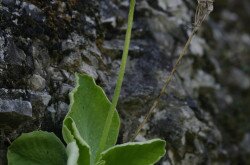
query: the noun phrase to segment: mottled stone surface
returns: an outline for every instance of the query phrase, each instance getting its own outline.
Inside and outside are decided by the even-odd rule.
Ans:
[[[1,117],[0,124],[2,129],[5,126],[15,128],[19,127],[20,121],[25,120],[25,118],[32,117],[32,107],[30,102],[18,100],[4,100],[0,99],[0,109]],[[19,116],[17,117],[14,116]],[[16,125],[13,125],[14,124]]]
[[[74,72],[90,74],[104,89],[110,99],[112,95],[120,63],[127,23],[127,16],[129,4],[129,0],[67,0],[44,1],[26,0],[2,0],[0,11],[1,20],[0,27],[0,124],[0,129],[3,133],[0,137],[0,164],[4,164],[4,156],[8,144],[6,139],[14,140],[22,132],[27,132],[37,129],[53,131],[60,137],[62,120],[67,112],[69,103],[68,94],[74,86]],[[166,155],[159,164],[163,165],[234,164],[246,165],[250,163],[249,157],[250,109],[250,70],[249,66],[250,38],[249,30],[250,2],[246,0],[217,0],[215,4],[215,10],[209,19],[202,27],[190,47],[190,51],[181,64],[165,95],[161,98],[160,103],[150,121],[144,128],[136,140],[141,141],[157,137],[165,139],[168,143]],[[119,103],[118,108],[122,121],[121,133],[118,142],[126,141],[130,138],[157,96],[163,84],[191,31],[196,4],[194,0],[137,0],[133,32],[125,78]]]

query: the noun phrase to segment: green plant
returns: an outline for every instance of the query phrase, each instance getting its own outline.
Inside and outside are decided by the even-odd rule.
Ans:
[[[120,124],[120,120],[116,107],[120,93],[123,80],[130,42],[135,3],[135,0],[131,0],[130,7],[129,17],[124,49],[121,66],[112,103],[109,101],[101,87],[97,86],[92,78],[86,75],[76,74],[76,87],[70,94],[70,109],[63,122],[63,129],[62,127],[63,138],[66,143],[66,148],[64,145],[53,133],[39,131],[23,134],[12,143],[8,150],[7,156],[9,165],[60,165],[78,165],[132,165],[151,165],[158,161],[165,153],[165,141],[158,139],[151,140],[146,142],[132,142],[119,145],[115,145],[117,140]]]
[[[115,109],[110,128],[109,134],[103,150],[100,150],[99,146],[102,133],[111,105],[104,92],[99,86],[97,86],[92,78],[86,75],[76,74],[77,83],[75,89],[71,92],[70,97],[71,103],[69,112],[65,118],[63,124],[63,137],[67,145],[67,147],[52,133],[50,133],[39,131],[23,134],[12,143],[8,151],[8,160],[10,165],[14,164],[23,165],[36,164],[61,165],[65,164],[72,165],[80,164],[78,165],[124,165],[128,164],[135,165],[149,165],[158,161],[165,153],[165,141],[157,139],[142,143],[128,143],[115,146],[118,135],[120,122],[118,114]]]

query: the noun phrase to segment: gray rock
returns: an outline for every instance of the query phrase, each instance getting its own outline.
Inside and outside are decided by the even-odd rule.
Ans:
[[[249,134],[245,134],[245,135],[241,143],[240,142],[240,146],[244,151],[245,149],[246,153],[250,154],[250,134],[248,133]]]
[[[32,17],[35,20],[41,22],[45,21],[45,17],[43,11],[33,4],[32,3],[24,2],[22,3],[22,7],[28,16]]]
[[[81,55],[79,52],[73,52],[71,53],[67,56],[64,57],[62,63],[63,66],[71,69],[74,68],[74,69],[78,68],[81,64],[82,60]]]
[[[30,102],[18,100],[0,100],[0,112],[3,113],[14,113],[14,112],[19,114],[22,115],[28,116],[32,117],[32,107],[30,103]]]
[[[44,90],[46,86],[46,82],[44,78],[39,75],[34,74],[28,81],[29,83],[30,89],[34,90],[35,91],[40,91]]]
[[[123,52],[124,41],[122,40],[114,40],[110,41],[104,41],[102,48],[103,52],[107,54],[108,55],[113,58],[117,58],[117,56],[121,56],[122,50]],[[141,46],[145,44],[145,43],[142,42],[144,41],[139,41],[140,40],[136,41],[132,41],[130,48],[129,47],[130,53],[136,54],[134,53],[138,53],[137,54],[141,51]]]
[[[1,30],[0,34],[1,38],[0,47],[2,48],[0,54],[0,86],[3,87],[11,87],[9,86],[15,87],[19,86],[19,87],[24,85],[24,78],[30,74],[33,67],[32,57],[31,59],[29,55],[28,57],[25,52],[21,49],[18,48],[12,37],[6,32]]]
[[[98,77],[98,76],[97,72],[95,68],[83,62],[82,63],[78,71],[80,73],[84,73],[89,75],[95,79],[99,78]]]
[[[63,102],[58,102],[57,110],[57,114],[60,120],[62,120],[67,113],[69,109],[69,105]]]
[[[86,41],[84,36],[79,36],[78,34],[74,33],[72,33],[67,40],[66,40],[61,43],[62,51],[70,50],[74,51],[80,47],[86,45]]]
[[[68,96],[69,92],[71,92],[73,90],[73,86],[72,86],[68,84],[64,84],[66,83],[62,84],[60,91],[61,96],[62,95],[64,95]]]
[[[0,99],[6,101],[21,101],[32,105],[32,120],[28,117],[21,121],[18,128],[12,128],[11,123],[4,126],[6,135],[11,141],[23,132],[41,129],[54,132],[60,136],[62,120],[68,109],[69,102],[68,94],[74,86],[74,72],[86,73],[94,77],[99,85],[103,87],[109,98],[112,98],[121,58],[127,24],[127,16],[129,4],[129,0],[49,1],[36,1],[2,0],[0,11],[1,15],[0,46]],[[179,67],[178,72],[162,98],[159,105],[137,140],[143,141],[157,137],[165,138],[168,142],[167,153],[160,164],[181,164],[185,165],[194,164],[248,164],[247,140],[241,136],[249,133],[249,87],[248,80],[250,76],[249,65],[250,40],[248,27],[249,9],[250,4],[249,0],[231,0],[229,4],[224,1],[216,1],[216,9],[214,13],[202,27],[191,45],[190,52],[184,59]],[[157,96],[178,55],[191,31],[197,1],[189,0],[137,0],[132,39],[124,82],[118,108],[122,121],[119,143],[130,138]],[[6,117],[0,112],[0,118],[13,119],[13,115]],[[7,145],[3,144],[0,148],[6,153]]]
[[[64,79],[64,77],[60,69],[58,68],[53,67],[49,66],[50,67],[46,68],[47,75],[52,79],[50,80],[57,81],[63,81]]]
[[[2,129],[15,129],[25,122],[26,122],[31,119],[32,119],[32,106],[30,102],[21,100],[4,100],[0,99],[0,125]]]
[[[190,49],[191,53],[195,54],[196,55],[203,56],[204,54],[204,48],[206,45],[206,43],[204,39],[198,37],[194,37],[194,39],[193,39],[191,44],[190,45]]]
[[[14,5],[16,4],[16,0],[2,0],[2,3],[5,5],[11,5],[9,6]]]
[[[2,35],[0,38],[0,49],[1,47],[0,54],[0,63],[3,63],[4,61],[5,55],[4,54],[6,50],[5,49],[5,42],[6,42],[4,37]]]
[[[30,52],[32,55],[34,62],[34,66],[35,70],[34,73],[42,76],[46,76],[46,74],[45,69],[49,66],[51,61],[50,60],[48,49],[46,47],[41,41],[38,40],[33,42],[31,47],[30,48]]]
[[[20,89],[12,90],[1,88],[0,91],[1,96],[2,100],[15,100],[13,101],[13,105],[9,102],[5,102],[5,109],[10,111],[13,110],[13,111],[17,108],[18,111],[18,105],[20,104],[21,109],[19,110],[23,110],[25,113],[25,109],[26,107],[26,112],[28,112],[30,113],[25,115],[30,116],[28,115],[32,116],[34,120],[40,120],[40,117],[44,116],[45,110],[51,98],[51,96],[44,92],[38,92],[22,90]],[[30,106],[31,107],[27,108],[29,104]],[[22,104],[23,102],[23,107],[21,106]],[[1,112],[0,115],[1,117]]]
[[[250,77],[243,72],[239,69],[237,68],[233,68],[230,73],[229,78],[228,76],[228,81],[231,85],[239,87],[239,88],[245,90],[243,89],[247,89],[250,88]]]
[[[176,8],[182,4],[182,1],[180,0],[158,0],[158,3],[159,7],[160,7],[165,10],[169,9],[170,8],[176,10]]]
[[[189,107],[185,106],[179,107],[171,106],[165,110],[157,112],[154,116],[153,123],[151,130],[152,130],[163,137],[165,137],[167,141],[171,143],[171,145],[181,157],[185,157],[181,161],[172,157],[172,162],[178,162],[181,164],[193,164],[191,163],[198,164],[203,162],[204,156],[208,159],[213,159],[213,156],[205,155],[207,146],[205,145],[213,145],[214,147],[221,142],[222,138],[220,133],[218,129],[216,128],[214,124],[211,125],[201,121],[197,118],[194,112]],[[188,149],[192,149],[194,152],[190,156],[186,157],[188,153]]]

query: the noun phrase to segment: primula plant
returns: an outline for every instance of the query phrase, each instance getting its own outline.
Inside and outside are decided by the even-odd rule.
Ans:
[[[157,162],[165,153],[165,141],[158,139],[151,140],[146,142],[131,142],[119,145],[115,145],[119,134],[120,120],[116,107],[120,93],[124,75],[130,42],[135,3],[135,0],[130,0],[130,7],[127,31],[121,65],[112,102],[109,101],[101,87],[96,85],[94,79],[86,75],[76,74],[76,87],[70,94],[70,106],[69,111],[63,122],[62,134],[66,145],[57,137],[52,133],[39,131],[23,134],[12,143],[8,150],[8,165],[97,165],[151,165]],[[193,30],[190,36],[172,70],[167,77],[159,95],[155,101],[141,124],[135,132],[135,136],[130,140],[133,141],[150,117],[154,111],[159,102],[160,97],[164,94],[175,73],[178,66],[186,53],[192,39],[205,19],[213,9],[213,0],[198,0],[198,4],[195,16],[195,21]]]
[[[165,153],[165,141],[158,139],[151,140],[146,142],[131,142],[119,145],[115,145],[118,137],[120,125],[120,119],[116,107],[120,93],[124,75],[131,35],[135,3],[135,0],[131,0],[128,24],[122,60],[117,82],[112,102],[109,101],[101,87],[96,85],[94,79],[86,75],[76,74],[76,87],[70,94],[70,105],[69,111],[63,122],[62,133],[66,146],[55,134],[42,131],[36,131],[23,134],[12,143],[8,150],[7,156],[9,165],[151,165],[157,162]]]
[[[104,145],[104,149],[100,151],[100,143],[108,114],[109,113],[111,104],[104,92],[99,86],[97,86],[92,78],[86,75],[76,74],[76,82],[77,80],[76,88],[70,93],[70,110],[64,120],[62,130],[64,139],[67,145],[66,146],[52,133],[37,131],[23,134],[13,142],[8,151],[8,157],[9,165],[80,165],[151,165],[158,161],[165,153],[165,141],[158,139],[152,140],[145,142],[131,142],[115,146],[119,132],[120,120],[117,111],[114,112],[111,125],[108,133],[107,140]]]

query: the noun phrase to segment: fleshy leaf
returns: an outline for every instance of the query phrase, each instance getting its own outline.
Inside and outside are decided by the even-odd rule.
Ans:
[[[36,131],[29,133],[25,133],[23,134],[14,141],[8,149],[7,158],[8,156],[8,164],[11,165],[46,165],[66,165],[67,159],[66,149],[65,148],[62,142],[52,133],[45,132],[41,131]]]
[[[101,161],[97,162],[97,164],[95,165],[105,165],[105,161]]]
[[[68,144],[72,142],[73,141],[74,141],[73,131],[72,134],[70,129],[69,131],[68,125],[67,127],[65,123],[62,128],[63,130],[63,135],[64,141]]]
[[[90,146],[91,154],[91,164],[94,164],[94,161],[97,156],[97,153],[99,146],[100,141],[106,120],[111,103],[109,101],[101,87],[97,86],[92,78],[86,75],[76,74],[76,88],[71,92],[70,97],[70,109],[66,117],[65,116],[64,125],[68,117],[73,119],[80,134],[84,141]],[[119,131],[120,122],[117,110],[114,115],[111,127],[105,149],[109,148],[116,144],[117,139]]]
[[[145,142],[125,143],[126,144],[117,145],[107,150],[102,153],[102,156],[100,161],[105,161],[105,165],[152,165],[158,161],[159,161],[162,156],[164,156],[165,152],[165,145],[166,145],[165,141],[159,139],[156,139]]]
[[[81,164],[88,165],[90,164],[90,157],[91,153],[90,152],[90,148],[86,142],[84,141],[80,135],[79,131],[78,131],[75,123],[72,118],[68,117],[69,118],[65,119],[63,127],[63,135],[64,139],[68,144],[72,142],[72,141],[76,141],[76,143],[79,149],[79,155],[80,155],[78,160],[78,164],[81,165]]]
[[[66,149],[68,157],[67,164],[68,165],[78,165],[77,161],[78,163],[79,153],[79,149],[77,145],[76,141],[72,141],[72,142],[68,144]]]

